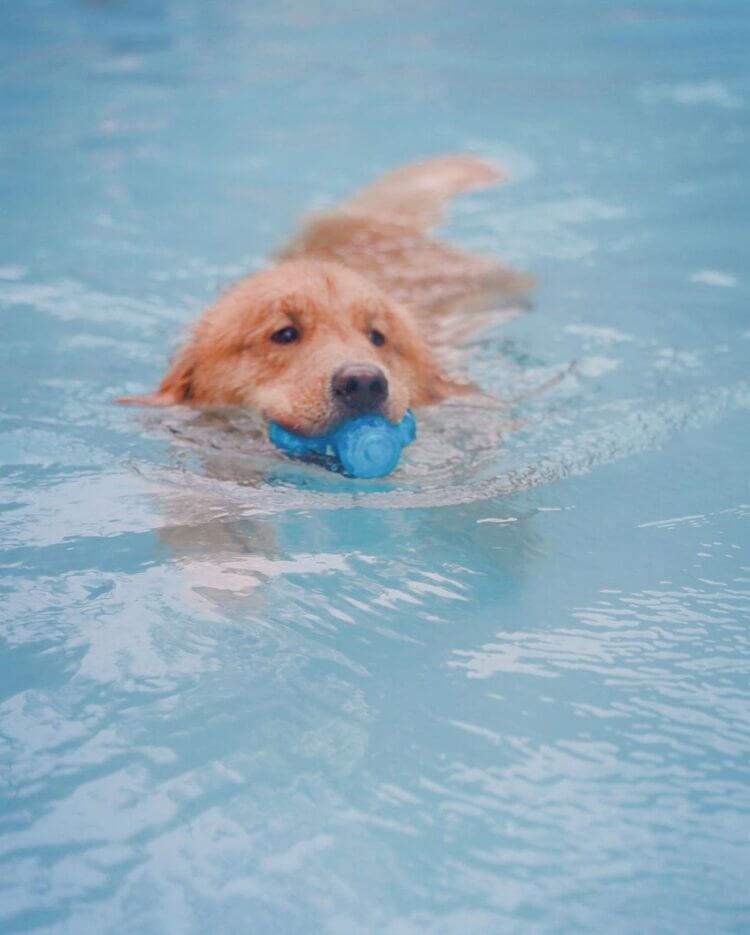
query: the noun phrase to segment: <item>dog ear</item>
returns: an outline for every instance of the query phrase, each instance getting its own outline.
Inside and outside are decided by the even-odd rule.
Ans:
[[[172,394],[167,393],[163,393],[158,390],[151,393],[138,396],[128,396],[116,398],[115,402],[119,404],[129,405],[169,406],[177,403],[181,400],[176,399]]]
[[[191,402],[193,395],[193,387],[192,382],[195,363],[195,354],[193,349],[190,345],[181,350],[162,380],[159,386],[154,392],[140,396],[122,397],[115,401],[121,404],[165,406]]]

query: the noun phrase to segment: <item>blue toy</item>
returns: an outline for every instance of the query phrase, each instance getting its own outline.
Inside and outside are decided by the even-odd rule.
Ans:
[[[319,460],[332,470],[341,470],[354,478],[370,478],[383,477],[392,471],[398,462],[402,449],[416,438],[416,421],[411,411],[407,411],[402,421],[394,426],[381,416],[370,414],[359,416],[343,424],[329,434],[315,437],[306,437],[292,433],[276,422],[270,424],[269,436],[272,443],[292,457]]]

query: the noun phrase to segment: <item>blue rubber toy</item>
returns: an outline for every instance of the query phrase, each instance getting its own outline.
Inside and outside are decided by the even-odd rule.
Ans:
[[[402,449],[416,438],[416,422],[412,412],[408,410],[401,422],[395,425],[390,423],[382,416],[370,414],[359,416],[343,424],[331,433],[322,436],[308,437],[292,433],[276,422],[270,424],[269,436],[272,443],[293,458],[319,457],[328,468],[341,471],[355,478],[373,478],[385,476],[393,470],[398,463]]]

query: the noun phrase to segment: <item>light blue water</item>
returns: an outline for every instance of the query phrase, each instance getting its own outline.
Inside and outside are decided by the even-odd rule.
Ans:
[[[254,3],[225,0],[25,0],[0,8],[0,446],[2,481],[0,680],[0,932],[99,933],[741,932],[750,930],[750,319],[749,309],[750,13],[746,0],[575,2]],[[421,416],[421,439],[388,481],[361,484],[281,461],[250,421],[116,408],[111,397],[153,387],[181,330],[225,283],[262,264],[303,210],[336,200],[391,165],[431,153],[469,150],[499,159],[513,174],[511,185],[461,200],[444,229],[466,246],[493,252],[540,277],[531,312],[478,338],[467,351],[475,378],[508,399],[562,372],[559,384],[515,407],[516,432],[495,412],[448,407]]]

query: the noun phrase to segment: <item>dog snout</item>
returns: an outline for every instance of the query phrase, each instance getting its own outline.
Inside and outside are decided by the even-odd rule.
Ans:
[[[388,396],[388,381],[382,370],[374,365],[357,364],[341,366],[332,376],[332,391],[334,399],[343,407],[351,412],[362,413],[378,412]]]

